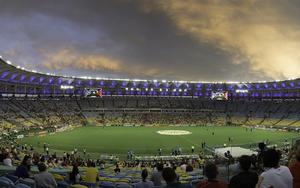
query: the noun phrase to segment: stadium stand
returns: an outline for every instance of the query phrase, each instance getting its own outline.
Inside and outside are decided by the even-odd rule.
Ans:
[[[16,135],[23,135],[28,136],[43,133],[62,131],[78,126],[84,126],[89,124],[100,126],[145,125],[157,126],[182,125],[204,126],[208,125],[262,127],[284,129],[288,131],[299,131],[300,121],[300,79],[273,82],[241,83],[204,83],[175,81],[171,82],[165,81],[123,80],[76,78],[58,76],[33,72],[13,66],[0,59],[0,129],[1,133],[0,158],[0,187],[34,187],[36,183],[33,175],[38,173],[37,164],[45,163],[49,171],[56,181],[58,187],[103,187],[118,188],[133,187],[142,180],[141,176],[142,170],[147,169],[150,174],[148,180],[151,180],[151,175],[157,171],[157,166],[161,163],[166,167],[172,167],[176,172],[179,178],[179,182],[189,184],[195,187],[200,182],[205,182],[204,166],[206,162],[211,161],[217,165],[220,177],[224,181],[228,182],[232,176],[238,173],[237,160],[228,154],[226,158],[211,154],[200,154],[195,158],[175,156],[164,160],[151,159],[129,160],[118,160],[111,156],[114,160],[87,159],[82,157],[74,151],[70,153],[66,152],[60,156],[55,153],[38,152],[29,146],[17,144],[14,139]],[[293,148],[277,148],[281,153],[280,165],[292,165],[296,164],[298,141]],[[30,178],[25,179],[15,176],[16,169],[25,156],[30,156],[30,162],[27,167],[22,166],[30,172]],[[99,172],[96,183],[87,181],[86,172],[89,163],[95,163]],[[251,170],[261,174],[263,164],[260,157],[264,151],[262,150],[256,155],[251,156],[252,162]],[[212,91],[227,91],[229,100],[213,100],[210,96]],[[84,93],[86,89],[96,89],[101,88],[101,95],[87,98]],[[79,167],[78,181],[73,182],[69,177],[74,165]]]

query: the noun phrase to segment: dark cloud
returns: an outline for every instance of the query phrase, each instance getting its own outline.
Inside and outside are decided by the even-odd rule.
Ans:
[[[228,40],[240,39],[237,34],[231,35],[226,35],[226,39],[220,38],[207,37],[199,28],[203,28],[202,24],[212,16],[207,13],[201,15],[196,11],[201,10],[201,3],[206,2],[211,10],[216,11],[208,1],[189,1],[190,8],[183,12],[181,1],[161,1],[161,3],[152,3],[155,1],[104,1],[92,0],[88,1],[70,0],[58,1],[34,0],[21,1],[13,0],[1,1],[0,14],[0,21],[2,29],[0,31],[0,53],[9,59],[15,64],[46,72],[53,72],[65,75],[91,75],[97,77],[104,77],[153,79],[222,81],[227,80],[257,80],[274,79],[273,72],[266,71],[256,63],[252,63],[252,56],[248,55],[248,45],[231,45]],[[212,31],[219,28],[207,26],[209,32],[228,32],[228,30]],[[248,20],[248,15],[241,9],[240,13],[244,20]],[[284,79],[292,74],[282,73],[277,79]],[[284,19],[290,21],[294,15],[290,13]],[[190,23],[183,29],[181,23]],[[242,48],[242,53],[234,48]],[[228,6],[246,6],[233,4]],[[285,8],[288,9],[290,5],[288,3]],[[242,38],[249,38],[249,34]],[[231,23],[236,23],[233,19]]]

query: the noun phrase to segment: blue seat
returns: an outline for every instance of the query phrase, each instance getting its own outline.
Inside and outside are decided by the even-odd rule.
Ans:
[[[65,181],[57,181],[58,188],[68,188],[70,185]]]
[[[23,179],[21,177],[18,181],[18,182],[26,185],[30,187],[35,187],[35,181],[32,179],[27,178]]]
[[[4,187],[4,188],[8,187],[12,187],[14,184],[15,183],[8,178],[4,176],[3,176],[1,177],[0,178],[0,182],[1,180],[0,186],[1,188]]]
[[[116,186],[116,188],[131,188],[131,186],[129,184],[125,183],[118,183]]]
[[[15,188],[32,188],[30,186],[20,183],[18,183],[18,184],[13,187]]]
[[[194,179],[196,180],[192,180],[191,183],[194,187],[196,185],[202,180],[198,179]]]
[[[106,188],[115,188],[114,184],[110,182],[103,182],[99,185],[101,185],[101,187]]]
[[[97,186],[97,184],[95,183],[81,182],[80,183],[80,184],[88,187],[89,188],[96,188]]]
[[[12,185],[8,182],[4,180],[0,179],[0,187],[3,188],[10,188]]]
[[[7,178],[14,182],[16,182],[19,178],[18,177],[14,175],[9,174],[5,176],[7,177]]]

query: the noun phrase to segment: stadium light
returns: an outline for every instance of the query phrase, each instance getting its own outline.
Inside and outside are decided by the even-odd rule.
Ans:
[[[173,92],[176,92],[176,89],[173,89]]]
[[[6,63],[10,65],[12,65],[12,63],[11,62],[7,60]]]
[[[160,88],[159,91],[162,91],[162,88]]]
[[[148,88],[144,89],[147,91],[148,91]]]
[[[126,86],[125,90],[127,91],[128,89]]]
[[[243,89],[238,89],[234,92],[239,93],[248,93],[250,91]]]
[[[74,86],[68,85],[61,85],[60,88],[65,90],[68,89],[74,89]]]
[[[131,88],[131,91],[135,90],[133,89],[135,88]]]
[[[153,88],[149,89],[152,91],[153,91]]]

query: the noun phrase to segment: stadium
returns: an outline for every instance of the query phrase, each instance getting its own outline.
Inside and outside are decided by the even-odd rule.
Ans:
[[[21,39],[11,37],[13,42],[3,43],[5,36],[0,38],[0,84],[0,187],[11,188],[49,188],[53,187],[66,188],[122,188],[217,187],[299,188],[300,142],[300,82],[297,58],[289,50],[296,48],[292,39],[286,48],[282,45],[285,56],[276,55],[274,46],[263,45],[266,49],[267,58],[261,58],[261,48],[252,53],[253,46],[231,44],[232,38],[225,34],[213,33],[223,23],[218,21],[218,27],[210,30],[211,24],[193,23],[199,12],[204,12],[198,19],[205,17],[204,6],[214,12],[214,7],[224,6],[231,11],[232,7],[239,6],[244,9],[243,5],[224,5],[214,2],[211,8],[208,3],[192,2],[196,6],[186,15],[181,14],[185,6],[178,2],[171,8],[166,5],[146,2],[134,3],[138,8],[127,7],[127,1],[122,3],[101,2],[95,13],[115,21],[103,24],[108,27],[117,27],[107,33],[111,33],[124,29],[120,25],[132,16],[139,19],[127,23],[131,30],[124,32],[130,44],[126,46],[122,35],[115,36],[118,45],[112,45],[99,28],[89,30],[88,20],[78,27],[71,25],[80,20],[94,15],[88,11],[81,13],[81,5],[77,5],[80,10],[72,12],[68,15],[55,9],[51,19],[39,13],[34,14],[42,25],[38,27],[38,35],[24,34],[29,27],[9,23],[10,29],[21,28]],[[199,61],[207,61],[195,70],[197,78],[205,75],[210,80],[220,80],[222,71],[226,72],[225,78],[236,78],[240,80],[245,76],[246,81],[180,81],[175,73],[186,72],[187,80],[191,80],[189,74],[193,74],[194,65],[179,59],[187,54]],[[122,56],[123,47],[129,51],[130,57],[140,53],[142,57],[137,58],[141,63],[135,66],[131,63],[122,66],[122,62],[88,52],[97,47],[96,54],[105,52],[106,45],[110,47],[108,55],[118,52],[116,57]],[[58,22],[62,28],[60,32],[67,32],[67,36],[54,37],[57,29],[50,29],[49,24]],[[147,36],[147,40],[135,36],[135,24],[148,28],[139,32]],[[175,61],[170,65],[159,65],[159,71],[152,67],[158,66],[152,61],[166,58],[168,62]],[[25,47],[7,52],[3,46],[16,45],[24,43]],[[167,32],[166,36],[155,35],[151,24],[162,21],[156,29],[161,33]],[[226,64],[227,56],[234,56],[232,62],[244,55],[241,62]],[[180,45],[172,41],[174,37],[170,31],[173,27],[182,29],[174,34]],[[70,47],[68,41],[75,38],[80,50]],[[109,11],[127,15],[120,20],[114,18]],[[241,63],[248,60],[253,68],[242,70]],[[288,79],[285,74],[287,70],[296,74],[296,78]],[[225,66],[220,62],[213,66],[207,62],[219,60],[219,55]],[[40,32],[43,22],[47,23],[47,31]],[[53,55],[52,51],[62,46],[63,51]],[[90,38],[94,34],[101,38],[100,42]],[[33,43],[41,39],[45,48]],[[223,50],[222,54],[209,45],[214,45]],[[70,22],[63,22],[70,15],[75,18]],[[139,17],[140,13],[147,22],[146,27]],[[138,51],[146,41],[146,51]],[[132,75],[141,75],[141,79],[132,79]],[[161,79],[161,76],[170,75],[172,79]],[[237,52],[231,52],[231,48],[242,48]],[[67,44],[57,45],[59,40],[63,40]],[[176,59],[180,60],[180,66],[176,67]],[[265,76],[267,81],[256,81]],[[233,36],[244,42],[242,36]],[[195,44],[198,39],[201,43],[200,47]],[[199,57],[193,50],[201,51]],[[234,30],[242,35],[247,32]],[[226,34],[228,28],[220,28]],[[257,38],[255,49],[260,44]],[[165,15],[169,19],[161,18],[161,14]],[[136,42],[138,47],[130,49]],[[185,51],[178,55],[176,50]],[[32,47],[39,48],[32,53]],[[250,13],[246,10],[242,17]],[[191,16],[192,20],[182,20]],[[185,36],[185,31],[193,36]],[[175,49],[165,49],[165,45]],[[35,63],[41,60],[46,64]],[[54,73],[44,72],[51,69]],[[98,24],[90,23],[94,28]],[[245,40],[250,45],[252,40]],[[228,70],[233,75],[226,75]],[[253,75],[260,75],[252,80]],[[28,38],[33,41],[25,43]],[[158,42],[152,46],[151,41]],[[258,66],[261,59],[265,61]],[[61,16],[62,20],[54,20]],[[284,63],[276,61],[284,59]],[[82,72],[87,76],[79,76]],[[269,65],[267,60],[273,60]],[[86,8],[92,12],[93,8]],[[276,74],[271,76],[273,70]]]
[[[266,142],[270,145],[282,148],[293,144],[299,138],[300,114],[300,79],[269,82],[245,83],[200,83],[177,81],[138,80],[118,80],[65,77],[33,72],[13,65],[1,58],[1,116],[2,142],[17,138],[16,142],[34,148],[42,153],[45,145],[50,152],[56,152],[61,155],[65,152],[73,153],[77,152],[82,155],[86,152],[92,157],[100,158],[104,160],[121,159],[128,159],[128,151],[135,160],[148,160],[164,158],[176,158],[178,149],[178,156],[193,157],[199,153],[216,152],[218,148],[229,147],[233,154],[239,156],[245,151],[239,149],[232,151],[232,148],[244,148],[251,153],[257,148],[257,143]],[[195,151],[191,152],[191,147],[195,147]]]

